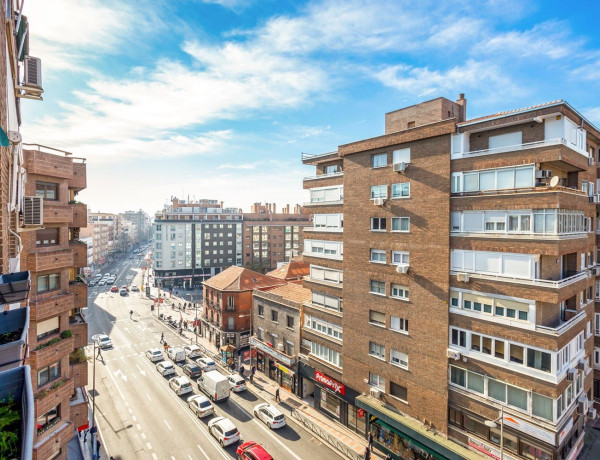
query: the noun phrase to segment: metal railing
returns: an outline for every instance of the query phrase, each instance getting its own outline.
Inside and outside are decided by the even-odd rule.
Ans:
[[[569,144],[565,138],[556,138],[526,143],[513,145],[480,150],[465,152],[461,152],[459,155],[466,157],[478,156],[516,151],[524,150],[555,145],[563,145],[569,147]],[[576,149],[572,149],[578,152]]]
[[[322,440],[326,442],[344,456],[349,459],[359,460],[363,460],[363,455],[355,451],[333,435],[327,432],[321,427],[310,420],[310,418],[301,413],[298,409],[292,407],[291,415],[298,421],[308,430],[312,432]]]
[[[303,178],[303,181],[307,181],[314,180],[331,178],[338,177],[342,177],[343,175],[343,171],[339,171],[334,173],[324,174],[312,176],[308,176]]]
[[[301,159],[302,161],[307,160],[311,160],[320,157],[324,157],[332,155],[338,155],[338,150],[319,154],[311,154],[303,152],[301,154]]]
[[[505,274],[484,274],[480,273],[464,272],[457,270],[451,270],[450,275],[457,275],[460,273],[467,273],[469,277],[480,279],[509,282],[541,287],[556,288],[561,288],[586,278],[591,278],[591,272],[587,269],[568,277],[558,280],[534,279],[526,278],[522,278]]]

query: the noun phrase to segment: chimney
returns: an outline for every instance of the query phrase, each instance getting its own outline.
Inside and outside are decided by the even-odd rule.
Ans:
[[[276,214],[276,203],[272,203],[272,213],[275,214]]]
[[[460,93],[459,96],[458,101],[457,99],[456,104],[460,106],[459,110],[458,119],[458,123],[466,121],[467,101],[464,93]]]

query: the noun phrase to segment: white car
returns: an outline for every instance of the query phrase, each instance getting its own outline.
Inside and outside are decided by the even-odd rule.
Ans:
[[[226,377],[229,381],[230,385],[232,391],[236,392],[240,392],[246,390],[246,384],[245,379],[238,374],[231,374]]]
[[[96,346],[102,349],[109,348],[113,347],[112,341],[110,339],[107,335],[103,334],[99,334],[92,336],[92,340],[96,343]]]
[[[156,369],[162,374],[160,375],[166,376],[177,373],[176,372],[176,370],[172,362],[168,361],[161,361],[156,365]]]
[[[177,395],[182,396],[180,395],[186,394],[193,391],[192,385],[190,381],[185,377],[181,376],[172,378],[169,382],[169,386],[175,391]]]
[[[152,362],[163,360],[163,355],[161,350],[157,348],[153,348],[152,349],[148,349],[145,353],[148,359]]]
[[[97,284],[99,285],[97,286],[102,286],[106,284],[106,280],[105,279],[101,279]]]
[[[210,358],[204,357],[196,360],[196,363],[201,367],[203,372],[209,372],[215,370],[216,370],[216,363]]]
[[[201,357],[200,348],[196,345],[188,345],[184,347],[184,349],[185,353],[188,358],[196,358]]]
[[[267,424],[271,429],[275,429],[280,428],[286,425],[285,415],[276,407],[267,403],[262,403],[254,406],[254,415],[261,420]]]
[[[239,431],[233,423],[228,419],[224,417],[217,417],[208,422],[208,428],[210,433],[218,440],[222,447],[232,444],[240,440],[240,435]]]
[[[202,395],[191,396],[188,400],[188,404],[191,410],[200,418],[210,415],[214,414],[214,407],[206,396]]]
[[[112,277],[111,277],[107,279],[106,283],[110,285],[112,285],[115,281],[116,278]]]

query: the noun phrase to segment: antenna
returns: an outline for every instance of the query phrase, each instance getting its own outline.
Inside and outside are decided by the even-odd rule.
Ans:
[[[555,187],[558,185],[560,179],[559,176],[553,176],[550,181],[549,185],[554,188]]]

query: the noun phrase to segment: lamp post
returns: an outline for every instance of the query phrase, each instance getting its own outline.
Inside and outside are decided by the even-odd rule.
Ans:
[[[96,409],[95,400],[96,392],[95,388],[96,378],[95,380],[96,360],[96,342],[94,339],[93,346],[93,355],[94,359],[93,364],[93,386],[92,393],[93,391],[92,398],[93,403],[92,416],[92,427],[91,429],[92,435],[91,439],[92,443],[92,451],[94,447],[94,435],[96,430],[95,425],[95,407]]]
[[[503,425],[504,425],[503,421],[504,419],[503,406],[501,406],[501,410],[500,417],[492,421],[488,420],[484,421],[485,425],[491,428],[496,428],[497,426],[497,422],[500,421],[500,460],[503,460]]]
[[[250,340],[252,336],[252,328],[253,310],[252,312],[253,304],[252,306],[249,315],[242,315],[237,318],[244,318],[248,316],[250,317],[250,327],[248,341],[250,356],[250,374],[252,371],[253,362],[252,359],[252,351],[251,340]]]

